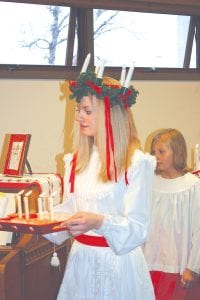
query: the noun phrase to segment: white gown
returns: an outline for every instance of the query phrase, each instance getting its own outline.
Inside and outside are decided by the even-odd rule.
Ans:
[[[75,178],[75,194],[69,194],[69,174],[71,169],[70,162],[72,158],[71,154],[65,155],[66,171],[64,181],[65,191],[64,196],[66,200],[57,210],[65,211],[73,215],[77,211],[85,211],[103,214],[105,216],[103,224],[99,230],[93,230],[86,233],[89,235],[101,235],[105,237],[110,247],[104,247],[90,246],[74,241],[68,259],[64,276],[57,299],[60,300],[150,300],[154,299],[154,294],[148,269],[140,246],[144,243],[148,234],[150,219],[150,213],[152,182],[153,175],[156,162],[153,157],[136,149],[131,165],[128,170],[128,179],[129,183],[126,187],[124,176],[118,179],[118,183],[101,183],[97,180],[97,176],[100,164],[98,154],[95,147],[89,164],[86,170]],[[67,232],[59,232],[45,236],[53,242],[61,243],[67,236]]]
[[[149,241],[145,243],[144,253],[150,270],[155,270],[170,273],[178,273],[182,274],[186,267],[199,274],[200,274],[200,179],[196,176],[190,173],[188,173],[183,176],[173,179],[166,179],[159,176],[154,176],[153,187],[152,214],[151,223],[151,232]]]

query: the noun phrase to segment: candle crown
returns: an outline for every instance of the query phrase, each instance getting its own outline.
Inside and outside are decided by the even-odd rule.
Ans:
[[[126,108],[131,106],[136,103],[136,99],[139,93],[133,86],[123,87],[119,82],[116,84],[103,84],[103,78],[99,78],[97,74],[92,71],[88,70],[85,72],[80,74],[76,81],[69,81],[69,85],[71,93],[70,98],[73,99],[74,97],[79,104],[81,100],[84,96],[92,95],[96,95],[98,99],[104,99],[106,96],[109,101],[111,107],[115,105],[119,105]],[[108,78],[110,77],[105,77]]]

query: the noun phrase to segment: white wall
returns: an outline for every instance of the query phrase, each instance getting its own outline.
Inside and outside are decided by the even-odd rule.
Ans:
[[[60,90],[58,81],[31,81],[27,80],[21,81],[4,80],[0,82],[0,101],[1,105],[0,128],[0,140],[1,148],[5,132],[6,133],[28,133],[32,134],[28,155],[28,159],[31,165],[33,172],[56,172],[56,162],[55,158],[59,153],[63,152],[63,133],[65,114],[65,109],[66,101],[60,99]]]
[[[140,96],[135,107],[135,119],[138,129],[139,135],[143,144],[149,134],[159,128],[170,127],[176,128],[182,132],[186,140],[188,148],[188,163],[192,168],[194,162],[193,151],[196,143],[200,143],[200,126],[199,122],[200,110],[200,82],[160,82],[137,82],[137,87],[140,91]]]
[[[2,152],[3,139],[6,133],[30,133],[32,136],[28,156],[33,172],[54,172],[63,173],[63,166],[62,161],[63,153],[71,149],[71,142],[70,133],[73,116],[71,100],[66,101],[66,94],[63,98],[64,83],[56,80],[0,80],[0,105],[1,109],[0,120],[0,151]],[[159,128],[168,127],[173,127],[178,129],[184,134],[188,147],[188,163],[193,166],[193,149],[196,143],[200,143],[200,128],[199,124],[200,108],[200,82],[154,82],[150,81],[138,82],[133,83],[140,93],[137,100],[137,104],[133,108],[135,120],[139,135],[143,146],[145,146],[145,142],[148,135]],[[64,127],[68,127],[65,131],[65,139],[64,136]]]

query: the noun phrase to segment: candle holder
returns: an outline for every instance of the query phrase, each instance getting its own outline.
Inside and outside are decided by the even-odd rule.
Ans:
[[[26,233],[35,234],[45,234],[53,232],[67,230],[67,227],[61,227],[60,224],[64,221],[71,217],[70,215],[64,212],[53,212],[53,198],[57,195],[57,191],[52,193],[50,198],[48,198],[49,202],[49,211],[44,211],[43,208],[42,201],[45,196],[45,193],[40,194],[38,198],[38,213],[30,213],[28,205],[28,197],[32,191],[27,192],[23,200],[27,200],[23,203],[25,204],[24,213],[22,213],[21,202],[21,197],[24,192],[24,189],[17,194],[18,198],[18,203],[19,205],[17,213],[11,214],[4,218],[0,218],[0,231],[5,231]]]
[[[121,94],[125,95],[127,91],[129,88],[123,86],[122,88],[121,86]]]
[[[61,227],[60,224],[68,217],[62,217],[60,220],[58,216],[56,220],[56,215],[54,220],[51,220],[47,218],[43,218],[41,221],[38,217],[38,214],[34,213],[36,214],[31,214],[29,215],[29,219],[26,219],[26,215],[24,213],[20,219],[17,214],[13,214],[8,216],[5,218],[1,218],[0,221],[0,230],[3,231],[17,232],[33,234],[45,234],[53,232],[62,231],[67,230],[67,227]]]

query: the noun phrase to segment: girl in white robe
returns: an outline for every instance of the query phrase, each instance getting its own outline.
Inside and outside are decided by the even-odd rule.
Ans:
[[[77,102],[76,117],[76,123],[74,133],[74,153],[65,155],[64,201],[56,211],[66,212],[72,216],[61,224],[68,230],[45,235],[53,242],[60,243],[70,236],[75,238],[69,255],[64,276],[57,299],[62,300],[154,300],[154,293],[148,269],[141,248],[147,237],[150,223],[150,211],[152,187],[152,180],[155,167],[155,161],[154,157],[141,151],[130,107],[136,95],[136,91],[130,88],[123,91],[129,91],[124,102],[122,100],[122,86],[111,78],[104,78],[100,85],[101,91],[95,83],[97,77],[91,78],[91,72],[80,75],[81,80],[71,84],[71,88]]]
[[[153,137],[151,147],[151,153],[155,155],[157,162],[156,174],[153,183],[153,192],[151,222],[150,236],[144,247],[144,252],[151,274],[154,285],[156,300],[200,300],[200,281],[199,277],[200,271],[200,179],[196,176],[188,171],[186,164],[187,155],[185,139],[178,130],[169,128],[160,131]]]

